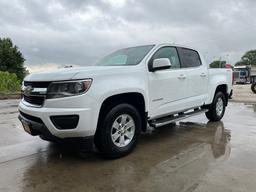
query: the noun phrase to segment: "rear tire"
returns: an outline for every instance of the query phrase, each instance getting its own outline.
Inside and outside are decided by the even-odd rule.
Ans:
[[[105,117],[101,118],[102,120],[99,125],[98,129],[96,133],[95,143],[98,149],[104,157],[111,158],[117,158],[122,157],[130,153],[135,147],[138,141],[139,136],[141,131],[142,123],[140,115],[136,108],[129,104],[118,104],[111,109],[107,112]]]
[[[251,88],[252,92],[256,94],[256,82],[254,83],[252,83]]]
[[[215,95],[215,96],[212,103],[209,107],[209,108],[208,112],[205,113],[206,117],[211,121],[220,121],[224,115],[225,111],[226,104],[226,100],[225,96],[223,92],[217,92]]]

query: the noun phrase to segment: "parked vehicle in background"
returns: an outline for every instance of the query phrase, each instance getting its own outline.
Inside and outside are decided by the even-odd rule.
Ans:
[[[251,78],[251,83],[255,83],[256,81],[256,65],[252,65],[251,68],[251,77],[250,80]]]
[[[210,69],[198,51],[190,48],[168,44],[157,44],[127,48],[119,50],[105,57],[94,66],[75,68],[68,68],[45,73],[32,74],[26,77],[23,83],[23,98],[19,105],[20,119],[26,131],[32,135],[38,135],[43,139],[51,141],[63,141],[73,139],[86,139],[92,142],[104,156],[115,158],[123,156],[131,152],[135,147],[138,141],[140,133],[147,130],[148,126],[159,127],[203,112],[210,121],[220,121],[224,114],[232,88],[232,70],[224,68],[220,69]]]
[[[235,66],[234,69],[233,75],[234,79],[234,83],[237,84],[243,84],[250,83],[251,67],[252,66]]]

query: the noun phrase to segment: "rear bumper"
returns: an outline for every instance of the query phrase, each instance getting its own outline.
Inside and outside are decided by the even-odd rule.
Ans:
[[[33,119],[29,118],[29,116],[27,114],[21,113],[18,118],[22,123],[26,122],[26,124],[28,124],[30,128],[31,135],[36,136],[40,136],[43,140],[52,141],[60,143],[70,143],[83,142],[83,146],[88,149],[93,149],[94,147],[94,137],[92,136],[82,137],[60,138],[55,136],[51,134],[51,133],[45,125],[40,118],[38,118],[31,116],[32,118]]]

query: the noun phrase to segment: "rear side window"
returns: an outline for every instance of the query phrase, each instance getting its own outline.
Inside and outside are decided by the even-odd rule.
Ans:
[[[152,60],[153,61],[154,59],[167,58],[169,59],[172,65],[171,64],[171,68],[180,68],[180,63],[177,51],[175,47],[164,47],[162,48],[161,48],[153,55]]]
[[[198,52],[191,49],[183,48],[178,48],[179,55],[180,55],[182,69],[183,68],[196,67],[201,65],[201,60],[199,55]]]

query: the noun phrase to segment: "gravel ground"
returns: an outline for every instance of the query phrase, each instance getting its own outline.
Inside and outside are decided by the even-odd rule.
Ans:
[[[233,88],[233,95],[232,100],[229,100],[234,102],[251,103],[256,104],[256,94],[254,94],[251,90],[251,85],[247,85],[249,84],[245,85],[234,85]]]
[[[87,153],[73,145],[62,145],[52,144],[31,136],[24,131],[18,119],[18,100],[0,100],[0,192],[47,192],[51,191],[72,192],[86,191],[95,192],[104,192],[108,191],[125,192],[217,192],[255,192],[256,184],[255,180],[256,176],[256,127],[256,105],[245,105],[241,103],[230,103],[223,119],[219,122],[209,122],[204,114],[198,115],[173,124],[149,131],[141,136],[138,145],[133,153],[123,158],[112,160],[103,159],[98,153]]]
[[[21,97],[21,93],[4,93],[0,92],[0,100],[13,99],[20,99]]]

